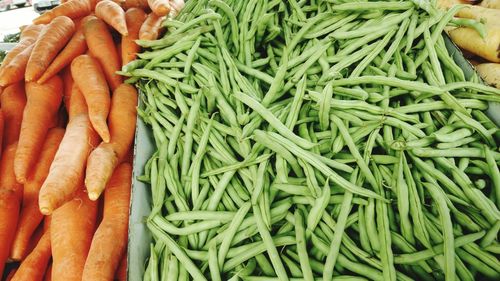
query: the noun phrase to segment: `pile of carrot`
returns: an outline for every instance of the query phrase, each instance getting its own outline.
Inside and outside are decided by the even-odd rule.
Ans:
[[[165,17],[175,15],[183,5],[183,1],[155,0],[112,1],[108,0],[70,0],[36,18],[31,25],[22,28],[20,41],[6,56],[0,68],[0,278],[11,280],[125,280],[127,262],[126,253],[132,168],[132,147],[136,123],[138,95],[134,87],[124,83],[116,72],[135,58],[140,49],[135,40],[155,40],[162,31],[161,23]]]

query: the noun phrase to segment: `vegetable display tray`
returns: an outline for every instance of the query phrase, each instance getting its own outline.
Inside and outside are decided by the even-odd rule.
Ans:
[[[137,177],[143,175],[144,171],[144,167],[147,161],[156,149],[153,139],[152,133],[138,116],[135,140],[134,153],[134,160],[131,203],[129,225],[128,248],[128,280],[142,280],[144,273],[152,239],[145,222],[151,210],[151,191],[149,185],[138,180]],[[466,78],[468,79],[474,75],[475,71],[473,67],[464,57],[462,53],[454,43],[445,35],[445,41],[448,51],[455,61],[463,70]],[[487,113],[498,126],[500,126],[500,103],[490,103]]]

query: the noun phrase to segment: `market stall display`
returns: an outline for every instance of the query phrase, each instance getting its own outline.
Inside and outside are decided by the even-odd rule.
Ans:
[[[499,120],[498,57],[498,1],[438,1],[248,0],[188,0],[185,6],[183,0],[70,0],[36,18],[33,25],[23,27],[18,43],[5,57],[0,69],[0,279],[6,263],[5,280],[499,280],[500,182]],[[491,61],[476,66],[487,86],[467,64],[450,39],[461,47]]]
[[[155,41],[138,41],[147,50],[139,55],[140,59],[124,67],[122,73],[141,88],[142,106],[138,113],[152,132],[155,151],[146,165],[142,180],[150,184],[152,210],[146,223],[153,236],[144,280],[295,280],[331,280],[346,278],[350,280],[486,280],[499,278],[498,242],[500,186],[498,180],[498,126],[485,115],[488,105],[499,101],[499,90],[482,85],[477,76],[466,77],[463,69],[454,61],[442,32],[453,18],[455,11],[441,12],[425,1],[342,3],[338,1],[212,1],[190,1],[175,20],[164,22],[170,28],[165,36]]]
[[[19,42],[4,56],[0,69],[0,137],[1,141],[0,184],[0,277],[3,277],[5,262],[16,262],[8,265],[10,280],[41,280],[52,273],[52,280],[125,280],[127,261],[126,253],[132,170],[132,149],[136,117],[137,91],[133,86],[122,83],[122,78],[116,73],[123,63],[134,59],[139,48],[133,40],[141,38],[141,33],[159,33],[160,26],[143,25],[150,8],[139,10],[133,2],[130,9],[124,10],[125,3],[118,4],[110,1],[71,0],[36,18],[33,25],[22,27]],[[127,15],[135,15],[141,10],[145,17],[135,19]],[[177,11],[173,8],[168,10],[173,16]]]

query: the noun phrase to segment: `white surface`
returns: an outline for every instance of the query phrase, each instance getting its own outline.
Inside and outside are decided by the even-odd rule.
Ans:
[[[38,16],[38,14],[34,12],[33,7],[29,6],[29,7],[14,9],[8,11],[0,12],[0,41],[3,41],[3,38],[5,35],[19,32],[19,26],[30,24],[32,20]]]

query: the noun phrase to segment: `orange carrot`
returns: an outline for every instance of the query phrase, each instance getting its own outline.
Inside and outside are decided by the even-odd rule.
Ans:
[[[120,264],[115,274],[114,280],[121,281],[126,281],[127,279],[127,253],[125,252],[121,259]]]
[[[56,209],[72,198],[79,187],[79,181],[83,180],[85,167],[87,158],[93,147],[97,146],[99,139],[97,134],[93,129],[88,118],[86,106],[81,93],[76,87],[73,87],[69,117],[69,122],[66,128],[66,131],[50,167],[49,173],[41,188],[39,196],[39,207],[42,214],[49,215]]]
[[[63,100],[64,106],[65,104],[66,111],[69,115],[69,107],[72,90],[73,89],[74,81],[71,74],[71,70],[70,66],[68,66],[61,71],[61,76],[63,80],[64,87]]]
[[[15,179],[13,167],[14,157],[17,146],[17,143],[13,143],[6,148],[3,153],[0,164],[0,242],[0,276],[2,276],[5,263],[10,254],[11,247],[13,241],[18,220],[23,187]]]
[[[42,281],[48,264],[50,260],[51,256],[51,244],[50,235],[51,235],[50,231],[45,232],[36,246],[32,252],[23,260],[18,269],[12,280],[13,281]]]
[[[9,189],[0,189],[0,238],[2,242],[0,245],[0,275],[3,274],[4,265],[8,258],[10,253],[11,244],[14,237],[16,225],[17,225],[18,215],[20,207],[20,201],[17,194],[15,190]]]
[[[109,142],[110,136],[109,130],[106,122],[110,108],[110,94],[103,72],[96,59],[88,55],[81,55],[72,61],[71,68],[72,76],[76,84],[84,96],[89,110],[89,117],[93,127],[105,142]]]
[[[108,120],[111,134],[111,139],[109,143],[102,142],[90,155],[87,161],[87,165],[85,183],[89,196],[90,200],[97,200],[104,189],[115,168],[126,155],[130,148],[133,141],[135,131],[137,111],[136,109],[137,103],[137,92],[134,87],[128,84],[123,84],[114,91],[112,99],[111,108]]]
[[[0,155],[1,157],[2,144],[4,128],[4,118],[2,109],[0,107]]]
[[[25,49],[34,43],[38,37],[39,33],[41,32],[45,25],[28,25],[21,33],[20,40],[18,44],[16,44],[14,48],[9,51],[5,57],[0,68],[0,70],[10,63],[13,59]]]
[[[128,35],[127,25],[125,19],[125,14],[124,10],[120,6],[120,5],[110,0],[104,0],[97,3],[95,9],[95,13],[97,17],[105,21],[109,25],[119,32],[120,34],[124,36]]]
[[[45,281],[51,281],[52,279],[52,263],[50,263],[47,268],[45,273],[44,280]]]
[[[71,39],[66,46],[57,56],[50,65],[40,78],[38,79],[37,83],[43,83],[63,69],[65,66],[70,65],[71,61],[79,55],[83,54],[87,49],[86,43],[82,28],[78,28]]]
[[[141,27],[147,16],[143,10],[136,8],[131,8],[126,11],[125,16],[128,30],[129,34],[122,37],[121,48],[122,64],[125,65],[131,61],[136,59],[136,55],[140,50],[140,46],[134,42],[139,38],[139,31]]]
[[[52,276],[52,280],[75,281],[81,281],[83,271],[95,229],[97,206],[97,202],[90,201],[82,188],[82,184],[80,181],[76,197],[53,212],[50,230],[51,236],[53,261]]]
[[[150,13],[142,25],[139,32],[139,39],[142,40],[156,40],[158,37],[161,28],[161,24],[165,17],[158,16],[154,13]]]
[[[61,49],[63,49],[66,44],[71,38],[75,30],[75,26],[72,20],[65,16],[58,16],[52,20],[52,21],[41,33],[34,45],[34,47],[26,68],[25,77],[25,81],[36,81],[44,72]]]
[[[0,86],[5,86],[24,80],[25,71],[31,55],[34,48],[34,43],[28,46],[14,58],[10,62],[10,63],[3,68],[0,72]]]
[[[23,111],[26,104],[26,98],[24,86],[24,82],[19,82],[6,87],[0,96],[0,104],[2,105],[2,109],[4,117],[4,131],[2,144],[4,148],[8,145],[18,141],[22,121]]]
[[[63,84],[61,78],[57,75],[50,78],[45,84],[39,84],[35,82],[27,82],[26,87],[27,103],[23,115],[23,119],[14,166],[16,177],[20,183],[24,183],[29,172],[36,160],[42,146],[51,122],[57,113],[62,101]]]
[[[50,166],[64,134],[64,129],[60,128],[52,128],[48,133],[37,163],[27,180],[24,186],[23,205],[21,212],[16,234],[13,244],[11,254],[11,258],[17,260],[23,259],[27,253],[28,242],[33,233],[44,217],[40,212],[38,206],[38,195],[42,184],[48,175]]]
[[[104,71],[107,81],[112,91],[122,83],[122,78],[114,72],[121,70],[121,62],[115,46],[110,32],[105,22],[98,18],[90,18],[84,22],[84,32],[87,44],[90,52],[99,62]]]
[[[144,10],[149,9],[149,5],[147,1],[148,0],[125,0],[123,5],[126,10],[127,10],[131,8],[139,8]]]
[[[149,7],[150,7],[153,12],[154,13],[159,16],[166,16],[170,12],[171,8],[169,1],[170,0],[148,0]]]
[[[28,254],[32,252],[35,248],[42,237],[44,232],[43,225],[41,224],[39,224],[36,228],[29,240],[26,253]],[[13,259],[12,256],[12,248],[11,251],[11,255],[10,259],[13,260],[20,260],[18,259]],[[21,203],[21,213],[23,208],[22,204],[22,200]],[[18,225],[20,222],[21,221],[18,221]],[[23,259],[25,258],[24,256]]]
[[[117,167],[105,191],[103,220],[95,232],[83,273],[82,281],[112,280],[119,265],[122,257],[125,252],[127,243],[128,223],[129,208],[131,188],[132,167],[127,162]]]
[[[184,0],[171,0],[170,4],[172,9],[171,15],[175,17],[180,11],[181,11],[185,4]]]
[[[93,9],[89,0],[71,0],[64,3],[46,12],[33,20],[33,23],[37,24],[41,24],[41,23],[45,24],[49,23],[54,19],[59,16],[66,16],[72,19],[79,18],[90,14]]]

